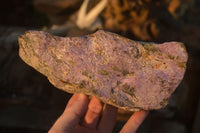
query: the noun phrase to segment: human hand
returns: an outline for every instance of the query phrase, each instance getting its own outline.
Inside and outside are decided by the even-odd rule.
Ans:
[[[113,106],[109,105],[106,105],[105,109],[102,114],[103,107],[103,103],[101,101],[94,97],[93,96],[89,102],[89,97],[83,94],[74,94],[69,101],[63,113],[54,124],[50,130],[49,129],[49,133],[111,133],[114,127],[116,120],[117,112],[117,108]],[[137,129],[140,125],[147,115],[147,111],[141,111],[139,112],[135,112],[130,118],[124,126],[120,132],[123,133],[135,133]],[[80,124],[80,120],[84,116],[83,120]]]

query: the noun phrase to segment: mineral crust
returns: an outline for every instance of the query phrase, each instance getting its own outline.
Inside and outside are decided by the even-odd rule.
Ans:
[[[48,77],[49,81],[56,87],[70,93],[83,93],[97,97],[104,102],[115,106],[119,108],[131,111],[159,109],[165,107],[171,94],[173,93],[183,78],[185,72],[187,60],[187,53],[183,44],[178,42],[166,42],[162,44],[158,44],[146,42],[138,42],[127,39],[116,34],[99,30],[96,33],[80,37],[63,37],[53,36],[48,33],[41,31],[30,31],[19,37],[19,55],[25,62],[41,73]]]

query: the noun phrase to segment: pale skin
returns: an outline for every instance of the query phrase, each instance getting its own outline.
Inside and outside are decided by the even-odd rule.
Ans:
[[[103,112],[103,108],[104,104],[101,101],[94,97],[92,97],[90,101],[87,95],[83,94],[74,94],[69,101],[63,113],[57,120],[54,124],[49,131],[49,133],[112,133],[116,120],[117,112],[117,108],[113,106],[107,104]],[[135,112],[129,119],[123,127],[120,132],[121,133],[135,133],[147,115],[149,113],[146,111],[142,111],[138,112]],[[80,124],[80,118],[84,118],[83,119]]]

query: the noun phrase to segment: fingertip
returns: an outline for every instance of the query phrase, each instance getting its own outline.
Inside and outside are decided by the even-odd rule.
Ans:
[[[68,108],[72,108],[72,106],[76,106],[74,105],[79,104],[80,101],[82,104],[82,101],[84,105],[86,102],[86,105],[89,101],[88,96],[84,94],[80,93],[82,94],[79,94],[75,93],[70,99],[65,109],[65,112]]]
[[[137,112],[134,113],[126,123],[122,129],[121,131],[122,133],[127,132],[136,132],[139,127],[144,120],[147,116],[149,112],[144,110]]]
[[[86,111],[88,106],[89,100],[88,96],[84,94],[74,94],[67,105],[67,106],[63,114],[66,114],[65,111],[75,113],[82,115]]]
[[[78,101],[79,100],[83,100],[83,101],[87,100],[88,101],[89,100],[88,96],[82,93],[81,93],[77,95],[79,95]]]
[[[149,111],[143,110],[136,112],[133,114],[141,119],[142,118],[146,118],[149,113]]]

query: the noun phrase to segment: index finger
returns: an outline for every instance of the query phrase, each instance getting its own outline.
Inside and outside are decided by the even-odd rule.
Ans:
[[[138,128],[141,124],[148,114],[148,112],[143,110],[142,111],[136,112],[133,114],[124,126],[120,132],[121,133],[134,133],[136,132]]]

